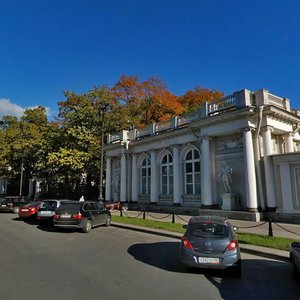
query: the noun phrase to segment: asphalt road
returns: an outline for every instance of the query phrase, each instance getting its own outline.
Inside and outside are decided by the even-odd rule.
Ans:
[[[294,281],[289,263],[243,254],[243,274],[241,279],[232,278],[223,272],[208,272],[196,271],[192,273],[182,273],[177,259],[178,240],[114,227],[99,227],[94,229],[88,234],[70,231],[53,231],[51,227],[41,227],[36,224],[28,224],[15,219],[16,215],[10,214],[0,214],[0,300],[23,299],[27,300],[70,299],[112,299],[116,300],[137,299],[206,299],[226,299],[230,300],[241,299],[299,299],[300,291],[299,281]]]

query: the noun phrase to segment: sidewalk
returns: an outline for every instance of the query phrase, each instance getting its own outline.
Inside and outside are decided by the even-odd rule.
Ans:
[[[261,221],[263,222],[258,222],[230,219],[231,223],[239,228],[240,232],[252,233],[262,235],[268,235],[272,233],[274,237],[281,237],[300,240],[300,225],[298,224],[277,223],[273,222],[272,223]],[[122,211],[123,217],[138,218],[142,218],[159,221],[174,222],[174,223],[187,224],[190,216],[184,215],[176,215],[160,213],[132,211],[124,210]],[[289,261],[289,252],[287,251],[279,250],[263,247],[245,244],[240,244],[241,251],[247,253],[280,260],[285,261]],[[113,222],[113,226],[148,233],[162,235],[168,237],[179,239],[181,238],[182,234],[161,230],[126,224]],[[120,211],[112,211],[112,215],[116,215],[120,216]]]

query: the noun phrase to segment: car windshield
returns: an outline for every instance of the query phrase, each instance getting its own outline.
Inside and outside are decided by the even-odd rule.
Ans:
[[[72,203],[74,202],[69,203],[65,202],[66,203],[62,203],[57,210],[57,212],[66,211],[71,212],[75,212],[79,211],[82,204],[83,203],[77,202],[79,203]]]
[[[47,210],[53,211],[55,210],[57,205],[56,201],[43,201],[40,206],[40,208]]]
[[[224,225],[225,224],[211,223],[196,223],[194,224],[190,224],[188,228],[188,230],[189,234],[196,237],[215,238],[221,238],[228,237],[229,233],[229,231],[228,226]]]

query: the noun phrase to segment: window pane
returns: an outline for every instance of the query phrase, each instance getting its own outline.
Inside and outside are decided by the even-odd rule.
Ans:
[[[192,160],[192,150],[188,152],[186,156],[186,160]]]
[[[200,173],[196,173],[198,174],[195,174],[195,183],[200,184],[201,176],[200,178]]]
[[[192,167],[192,163],[186,163],[186,173],[191,173],[193,171]]]
[[[163,185],[162,188],[162,194],[165,194],[163,195],[167,194],[167,186]]]
[[[186,182],[189,183],[193,183],[193,177],[190,173],[190,175],[187,175],[186,178]]]
[[[167,176],[163,176],[162,179],[162,183],[163,185],[167,185]]]
[[[187,194],[193,194],[193,186],[192,185],[188,185],[186,186],[187,190]]]
[[[200,172],[200,162],[196,162],[194,163],[195,171],[196,172]]]
[[[142,168],[142,176],[146,176],[146,169],[144,168]]]
[[[162,169],[162,175],[166,175],[167,173],[167,167],[166,166],[162,166],[161,171]]]
[[[201,189],[200,184],[196,184],[195,187],[195,194],[200,194],[201,193]]]
[[[198,151],[196,150],[194,150],[194,159],[199,159],[200,157],[200,155]]]
[[[173,159],[171,155],[169,153],[168,158],[169,163],[172,163],[173,161]]]
[[[167,156],[166,154],[162,160],[162,164],[166,164],[167,162]]]

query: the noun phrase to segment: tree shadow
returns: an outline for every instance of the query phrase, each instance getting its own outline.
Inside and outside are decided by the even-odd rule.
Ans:
[[[291,267],[289,263],[285,262],[267,259],[242,259],[242,274],[241,278],[236,278],[227,270],[189,269],[187,275],[192,280],[197,280],[197,276],[203,276],[218,289],[221,299],[234,300],[246,300],[285,299],[293,300],[299,299],[299,295],[300,291],[299,282],[293,278]],[[180,273],[187,272],[182,269],[179,258],[179,242],[158,242],[156,243],[145,243],[135,244],[129,247],[127,252],[137,260],[141,262],[167,271]]]
[[[128,253],[134,257],[137,260],[147,264],[167,271],[176,272],[180,272],[179,252],[179,248],[180,242],[158,242],[156,243],[148,243],[134,244],[128,248]]]

